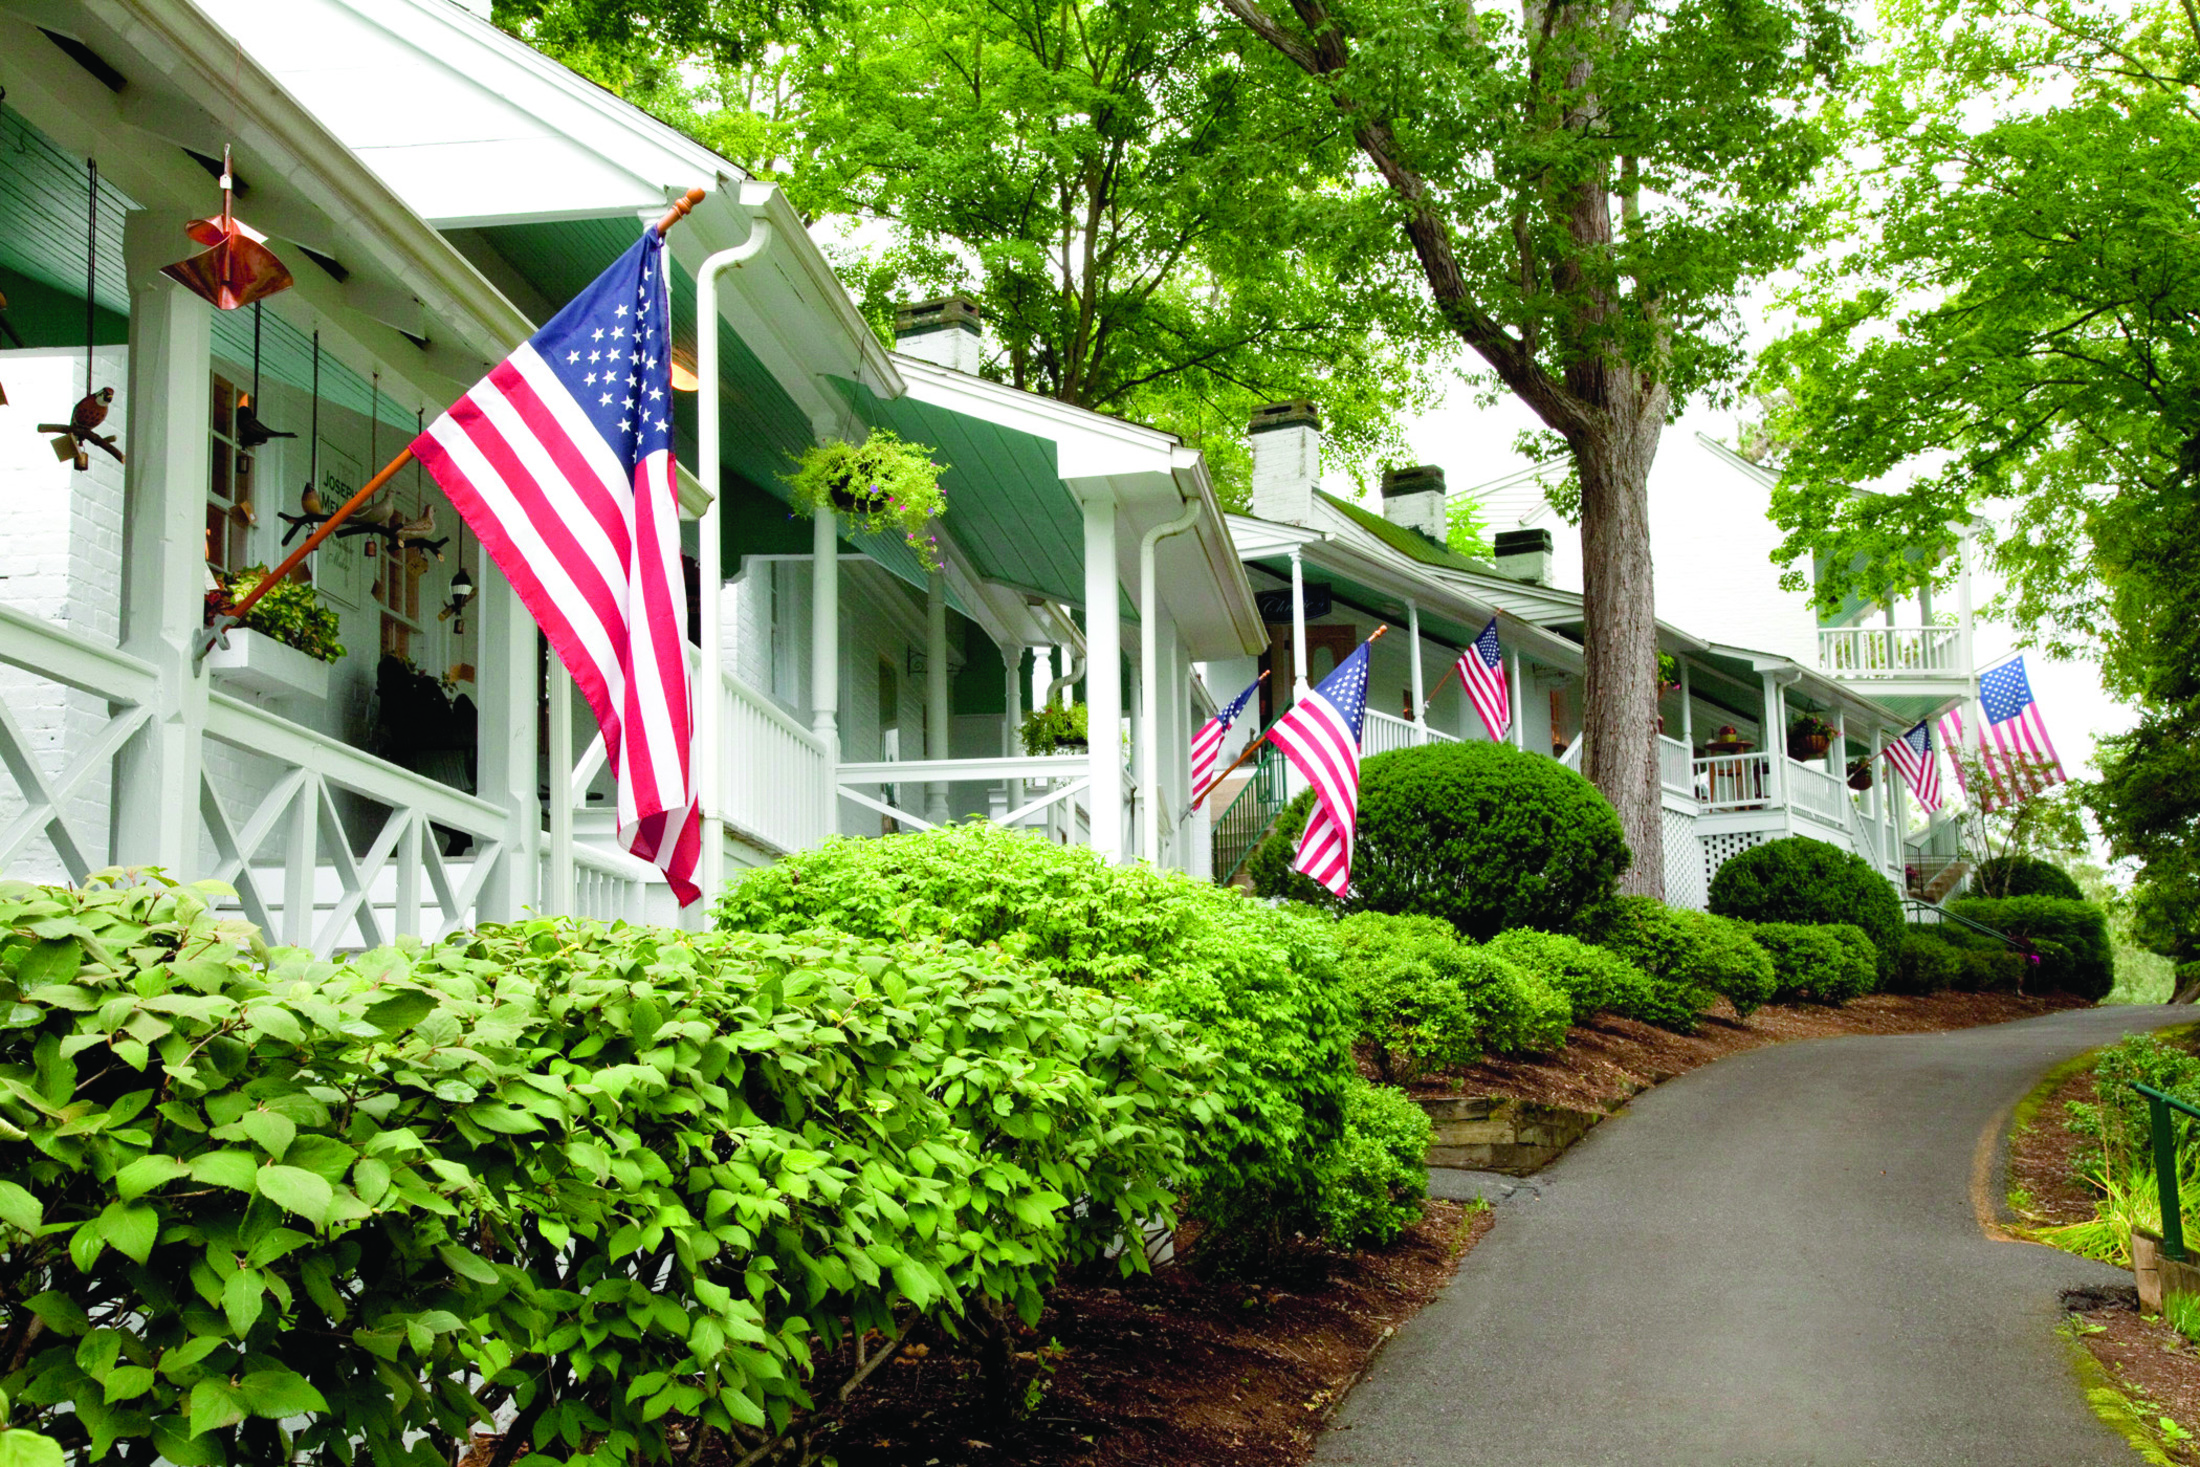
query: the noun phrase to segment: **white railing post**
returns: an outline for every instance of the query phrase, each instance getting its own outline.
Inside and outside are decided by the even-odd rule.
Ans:
[[[1306,623],[1302,560],[1300,549],[1295,543],[1289,551],[1291,572],[1293,646],[1293,706],[1309,692],[1308,659],[1305,628]]]
[[[838,535],[835,515],[829,507],[821,507],[813,519],[812,649],[811,656],[812,731],[825,750],[829,769],[839,762],[841,748],[837,718],[839,697],[838,576]],[[825,781],[822,820],[828,834],[838,829],[838,806],[831,777]]]
[[[928,575],[926,593],[926,727],[925,756],[933,761],[951,758],[951,701],[948,662],[946,581],[943,571],[935,570]],[[948,785],[934,780],[925,786],[925,819],[937,825],[948,819]]]
[[[1123,796],[1120,607],[1115,504],[1112,485],[1104,479],[1072,486],[1083,500],[1084,582],[1088,732],[1091,751],[1090,843],[1109,863],[1121,861],[1123,845],[1122,814]]]
[[[479,796],[506,812],[498,867],[481,893],[481,918],[490,921],[512,920],[537,903],[543,813],[538,793],[537,716],[542,652],[536,624],[507,580],[492,568],[485,570],[477,604],[481,627],[481,661],[476,680],[482,696],[477,760]],[[417,838],[432,842],[433,834],[423,824]],[[552,799],[564,793],[553,786]]]
[[[208,678],[193,665],[194,644],[204,620],[206,490],[210,471],[206,415],[212,308],[158,271],[176,253],[173,222],[158,210],[132,211],[124,225],[125,259],[132,288],[127,409],[123,576],[123,648],[154,667],[158,680],[151,720],[117,757],[112,799],[112,861],[133,865],[160,865],[176,876],[191,876],[200,861],[199,818]]]
[[[1422,665],[1422,648],[1418,607],[1414,599],[1406,598],[1408,621],[1408,644],[1411,666],[1410,685],[1414,725],[1426,731],[1426,712],[1424,704],[1424,677]]]
[[[1164,630],[1173,649],[1176,639],[1176,628],[1162,607],[1157,578],[1157,542],[1194,527],[1201,512],[1201,504],[1194,500],[1174,519],[1149,529],[1141,538],[1139,568],[1140,663],[1138,748],[1140,776],[1139,853],[1152,864],[1161,865],[1161,840],[1164,805],[1160,732],[1160,719],[1163,684],[1161,643]]]
[[[546,851],[547,878],[541,900],[546,910],[557,915],[578,916],[574,845],[572,701],[573,682],[563,664],[552,655],[546,667],[549,748],[547,752],[548,832]]]

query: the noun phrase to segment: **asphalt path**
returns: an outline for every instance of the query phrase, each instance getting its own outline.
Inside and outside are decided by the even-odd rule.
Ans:
[[[2190,1007],[2084,1009],[1952,1034],[1828,1039],[1775,1045],[1722,1060],[1647,1092],[1498,1207],[1497,1228],[1467,1257],[1447,1290],[1392,1341],[1319,1442],[1317,1463],[1418,1467],[1766,1464],[2022,1467],[2132,1467],[2133,1450],[2091,1414],[2056,1326],[2061,1288],[2129,1280],[2128,1274],[2038,1246],[1994,1239],[1981,1227],[1973,1191],[2001,1192],[1992,1139],[2008,1110],[2053,1063],[2136,1030],[2195,1020]]]

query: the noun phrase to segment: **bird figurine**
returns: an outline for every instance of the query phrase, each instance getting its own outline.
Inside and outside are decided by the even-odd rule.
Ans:
[[[96,445],[120,463],[125,462],[124,454],[117,446],[112,435],[101,434],[98,430],[105,420],[114,397],[114,388],[106,387],[88,394],[76,404],[67,424],[40,424],[35,431],[59,435],[54,440],[55,456],[64,462],[73,459],[76,471],[86,471],[90,465],[86,445]]]
[[[251,405],[247,403],[239,406],[236,412],[237,439],[239,446],[247,450],[257,449],[270,441],[280,438],[294,438],[298,435],[294,432],[273,429],[264,424]]]
[[[309,483],[303,489],[301,495],[301,508],[306,516],[325,517],[324,503],[317,489]]]
[[[396,531],[397,542],[401,544],[415,544],[425,540],[433,533],[435,526],[435,506],[431,503],[424,507],[422,514],[417,518],[399,525]]]

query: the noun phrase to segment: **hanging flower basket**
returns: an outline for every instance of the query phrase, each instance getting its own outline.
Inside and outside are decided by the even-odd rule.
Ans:
[[[931,460],[932,448],[906,441],[887,429],[874,429],[861,445],[837,440],[812,445],[795,458],[795,472],[785,476],[795,511],[811,517],[822,511],[843,515],[852,527],[868,534],[900,533],[928,572],[939,568],[935,523],[947,507],[938,479],[947,466]]]
[[[1850,788],[1861,792],[1871,790],[1874,780],[1873,771],[1869,756],[1861,756],[1851,761],[1847,774],[1847,782]]]
[[[1834,726],[1822,718],[1804,713],[1793,721],[1788,730],[1788,750],[1791,757],[1801,760],[1823,758],[1836,734]]]

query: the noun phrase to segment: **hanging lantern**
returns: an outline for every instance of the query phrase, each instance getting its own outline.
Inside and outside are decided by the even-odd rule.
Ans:
[[[164,267],[162,272],[222,310],[234,310],[290,287],[294,282],[290,272],[265,244],[265,236],[234,218],[230,150],[225,146],[221,178],[222,206],[220,214],[189,222],[184,228],[189,238],[208,247],[203,253]]]

